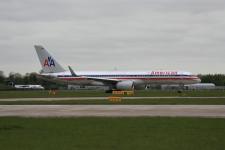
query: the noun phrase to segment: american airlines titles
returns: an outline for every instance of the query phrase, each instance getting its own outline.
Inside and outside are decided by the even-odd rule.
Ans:
[[[179,73],[176,71],[153,71],[149,74],[154,75],[176,75]]]

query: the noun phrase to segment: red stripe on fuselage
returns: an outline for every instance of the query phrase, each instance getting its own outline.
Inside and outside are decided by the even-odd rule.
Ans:
[[[120,78],[103,78],[107,80],[108,79],[126,80],[194,80],[199,78],[195,77],[187,77],[189,78],[185,77],[181,78],[183,77],[175,78],[139,78],[141,77],[137,78],[125,77],[124,78],[122,77]],[[82,77],[61,77],[63,78],[59,78],[61,79],[70,81],[77,80],[84,80],[88,78]]]

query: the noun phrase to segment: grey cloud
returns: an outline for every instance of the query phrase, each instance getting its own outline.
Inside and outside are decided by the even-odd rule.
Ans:
[[[80,20],[91,19],[112,17],[131,16],[136,13],[148,13],[150,10],[166,12],[188,12],[195,13],[208,12],[218,10],[224,10],[225,2],[221,0],[195,0],[197,1],[191,0],[116,0],[112,1],[106,0],[96,0],[92,1],[88,0],[63,0],[65,1],[57,0],[47,0],[43,1],[31,0],[9,0],[5,1],[0,1],[0,17],[2,20],[21,21],[46,21],[78,19]]]
[[[224,48],[225,33],[223,32],[225,24],[225,2],[218,0],[117,0],[112,1],[104,0],[67,0],[63,1],[59,0],[19,0],[9,0],[5,1],[0,1],[0,50],[2,53],[0,56],[1,70],[20,72],[38,71],[40,68],[33,47],[34,44],[41,44],[51,51],[63,65],[74,65],[76,69],[81,70],[89,69],[94,70],[105,70],[115,68],[128,70],[161,69],[174,69],[189,70],[195,73],[199,73],[220,72],[225,73],[222,69],[225,62],[223,58],[225,53]]]

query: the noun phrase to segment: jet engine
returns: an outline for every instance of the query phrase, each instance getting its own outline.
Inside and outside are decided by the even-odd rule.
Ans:
[[[132,90],[134,87],[134,82],[132,81],[121,81],[116,84],[116,88],[119,90]]]

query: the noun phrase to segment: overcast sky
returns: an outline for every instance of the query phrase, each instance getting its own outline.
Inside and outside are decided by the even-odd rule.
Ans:
[[[118,70],[184,70],[196,73],[225,73],[225,0],[0,0],[0,70],[2,70],[7,74],[10,72],[19,72],[23,74],[29,72],[38,72],[41,68],[34,49],[33,44],[43,45],[64,67],[71,65],[74,70],[113,70],[116,68]]]

